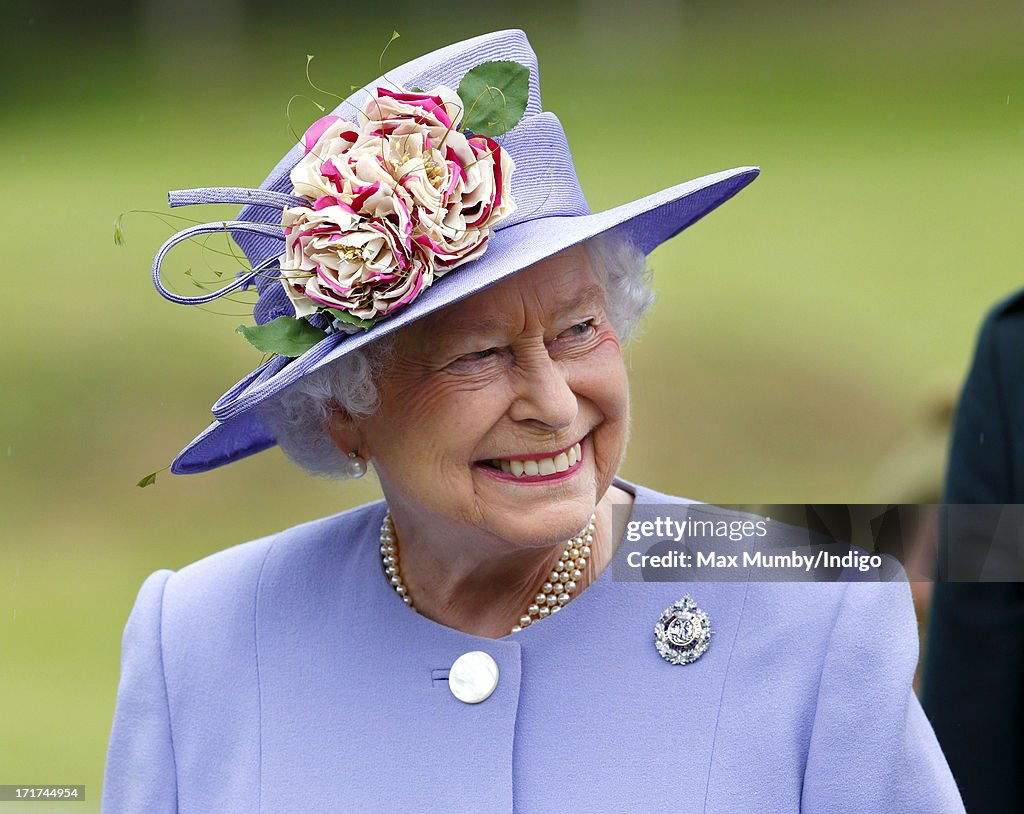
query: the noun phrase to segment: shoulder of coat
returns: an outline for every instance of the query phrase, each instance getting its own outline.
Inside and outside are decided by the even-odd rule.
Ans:
[[[253,596],[266,561],[273,550],[276,558],[287,564],[316,561],[329,546],[335,555],[353,548],[347,543],[355,539],[361,539],[379,526],[384,510],[383,501],[375,501],[345,511],[299,524],[266,536],[223,549],[185,566],[171,576],[169,584],[176,599],[180,601],[193,596],[200,605],[210,603],[214,597],[227,597],[232,594]]]
[[[1024,287],[1005,297],[994,305],[990,311],[990,317],[996,318],[1024,313]]]

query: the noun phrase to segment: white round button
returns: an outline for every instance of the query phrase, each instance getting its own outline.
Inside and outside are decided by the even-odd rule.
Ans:
[[[498,684],[499,672],[497,664],[488,653],[481,651],[471,651],[460,656],[453,664],[449,673],[449,686],[452,693],[457,699],[469,704],[479,703],[487,699],[494,691]]]

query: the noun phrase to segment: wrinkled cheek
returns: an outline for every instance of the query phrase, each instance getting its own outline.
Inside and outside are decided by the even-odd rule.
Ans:
[[[609,392],[607,400],[610,419],[621,420],[628,423],[630,412],[630,403],[629,382],[624,370],[620,368],[610,372],[606,380],[609,384]]]
[[[630,390],[629,381],[621,351],[617,341],[614,344],[614,358],[611,364],[612,372],[608,380],[614,383],[614,388],[617,395],[615,400],[620,412],[622,419],[628,423],[630,412]]]
[[[595,436],[595,445],[601,448],[596,450],[599,460],[603,460],[610,468],[617,469],[624,455],[629,434],[630,422],[628,399],[617,405],[615,412],[606,414],[599,433]]]
[[[400,448],[392,447],[387,450],[378,468],[378,474],[385,489],[390,488],[393,492],[422,505],[431,505],[438,509],[466,487],[467,473],[458,471],[453,461],[432,445],[409,443]]]
[[[630,399],[628,378],[620,359],[608,365],[600,379],[602,386],[600,394],[595,394],[595,402],[602,415],[602,422],[594,437],[595,455],[599,479],[610,484],[619,467],[624,456],[630,428]]]
[[[601,387],[598,405],[609,421],[624,421],[628,423],[630,412],[630,397],[628,376],[617,340],[612,336],[605,341],[600,348],[601,359],[600,374],[597,378]]]

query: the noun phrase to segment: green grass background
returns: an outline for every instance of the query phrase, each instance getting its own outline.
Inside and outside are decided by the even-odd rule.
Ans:
[[[485,8],[388,4],[388,11],[321,9],[303,31],[294,5],[277,21],[269,4],[221,21],[126,17],[112,30],[10,11],[0,93],[0,208],[4,249],[0,421],[0,783],[85,783],[95,811],[118,676],[121,631],[140,583],[157,567],[176,568],[218,549],[377,497],[375,484],[338,485],[304,476],[274,450],[208,475],[177,478],[161,473],[156,486],[140,491],[134,481],[160,467],[208,422],[208,405],[260,359],[232,329],[245,319],[172,306],[154,294],[148,276],[153,251],[172,231],[152,215],[128,215],[126,247],[113,245],[113,220],[122,210],[166,210],[166,190],[206,185],[257,185],[292,142],[284,113],[289,96],[309,91],[302,71],[309,52],[315,82],[342,94],[376,76],[377,56],[394,27],[403,34],[384,58],[392,65],[458,38],[502,27],[525,27],[540,57],[544,103],[563,119],[591,208],[600,210],[711,171],[760,164],[762,177],[722,209],[652,255],[659,301],[629,357],[635,424],[623,475],[669,492],[723,502],[895,502],[940,478],[946,435],[928,416],[955,395],[985,308],[1024,282],[1020,259],[1024,152],[1024,12],[1020,3],[864,2],[846,4],[632,1],[489,5]],[[214,267],[231,272],[230,259],[186,249],[168,263],[170,269]],[[183,213],[203,221],[232,216],[238,207],[202,207]],[[292,107],[297,131],[319,114],[301,100]]]

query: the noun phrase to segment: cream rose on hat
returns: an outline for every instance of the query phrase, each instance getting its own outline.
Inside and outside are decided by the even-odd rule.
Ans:
[[[440,86],[429,92],[408,92],[379,88],[365,103],[356,124],[331,115],[317,120],[303,135],[305,154],[290,173],[294,196],[309,200],[310,205],[284,208],[282,215],[286,249],[280,258],[281,281],[298,317],[308,317],[325,308],[338,320],[361,327],[408,304],[435,279],[484,253],[493,226],[516,210],[510,187],[514,163],[508,154],[491,136],[460,130],[467,104],[454,90]]]

